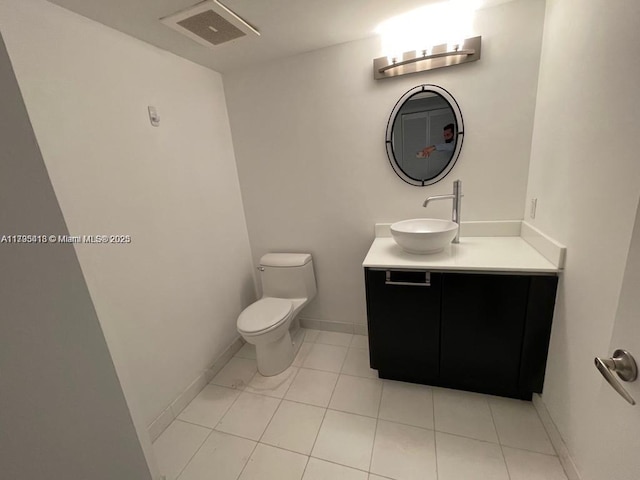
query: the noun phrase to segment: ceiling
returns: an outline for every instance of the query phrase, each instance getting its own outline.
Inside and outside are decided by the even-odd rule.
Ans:
[[[203,46],[162,24],[159,19],[195,5],[200,0],[48,0],[79,14],[221,73],[338,44],[372,36],[376,27],[389,18],[442,0],[220,0],[223,4],[257,28],[262,34],[258,37],[243,37],[211,48]],[[512,0],[481,0],[482,7],[492,6]]]

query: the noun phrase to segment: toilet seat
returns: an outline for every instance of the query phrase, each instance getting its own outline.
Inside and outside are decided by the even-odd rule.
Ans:
[[[238,318],[237,325],[238,331],[247,335],[257,335],[268,332],[288,320],[292,313],[293,309],[293,305],[290,300],[279,298],[268,297],[263,298],[252,304],[243,311]]]

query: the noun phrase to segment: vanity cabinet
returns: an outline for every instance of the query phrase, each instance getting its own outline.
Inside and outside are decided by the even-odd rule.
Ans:
[[[544,376],[557,282],[557,275],[510,274],[481,272],[467,273],[365,268],[371,368],[378,369],[379,377],[468,390],[530,400],[532,392],[541,392]]]

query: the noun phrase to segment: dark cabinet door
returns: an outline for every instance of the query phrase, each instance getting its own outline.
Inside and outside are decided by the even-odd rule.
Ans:
[[[378,369],[380,377],[424,383],[434,382],[438,377],[440,349],[440,307],[442,274],[419,271],[374,270],[366,269],[366,278],[368,321],[371,361],[372,367]]]
[[[535,392],[541,393],[543,387],[547,356],[549,345],[558,280],[558,276],[536,276],[531,278],[528,299],[527,316],[525,324],[524,340],[522,350],[520,374],[520,389],[523,396]]]
[[[442,302],[440,380],[443,385],[509,396],[519,396],[518,386],[530,277],[514,275],[454,274],[442,274]]]

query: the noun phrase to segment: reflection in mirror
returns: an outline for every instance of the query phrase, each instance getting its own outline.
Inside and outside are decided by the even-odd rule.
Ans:
[[[409,184],[422,186],[432,184],[442,179],[452,168],[460,152],[463,137],[462,118],[457,102],[445,89],[432,85],[422,85],[407,92],[396,105],[390,117],[387,129],[387,152],[392,166],[398,175]]]

